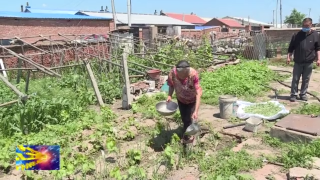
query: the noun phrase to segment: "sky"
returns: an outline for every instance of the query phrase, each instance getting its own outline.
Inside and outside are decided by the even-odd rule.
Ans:
[[[164,12],[169,12],[189,14],[192,12],[200,17],[211,18],[229,16],[248,18],[269,23],[273,22],[273,10],[276,10],[277,4],[277,0],[220,0],[131,0],[132,8],[132,13],[136,13],[153,14],[156,9],[159,14],[160,10]],[[25,6],[28,1],[31,8],[56,10],[78,10],[99,11],[102,6],[108,6],[108,8],[111,12],[111,0],[15,0],[13,1],[6,1],[1,3],[0,11],[20,11],[20,6],[23,5]],[[289,15],[294,8],[308,16],[310,7],[311,9],[310,15],[315,23],[319,22],[320,16],[320,0],[310,0],[306,1],[296,0],[282,0],[282,19]],[[116,12],[127,12],[127,0],[114,0]],[[278,6],[278,24],[280,24],[280,11]]]

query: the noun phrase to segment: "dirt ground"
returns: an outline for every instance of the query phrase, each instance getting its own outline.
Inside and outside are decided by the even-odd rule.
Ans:
[[[232,136],[243,137],[243,141],[233,148],[233,151],[238,151],[244,149],[253,156],[265,155],[278,153],[278,151],[264,145],[259,137],[253,135],[252,133],[244,131],[242,127],[237,127],[224,130],[223,127],[227,125],[231,125],[232,123],[219,117],[219,106],[214,106],[202,104],[199,111],[199,122],[206,128],[211,129],[215,132],[219,132],[227,136]],[[123,142],[120,145],[120,154],[124,155],[127,150],[136,148],[143,151],[143,159],[141,162],[146,165],[144,168],[147,172],[149,177],[153,174],[154,168],[152,165],[160,153],[149,147],[146,142],[147,138],[140,134],[138,129],[134,126],[130,126],[130,130],[136,135],[133,141]],[[268,179],[283,180],[287,179],[286,174],[289,172],[283,171],[282,167],[270,164],[265,164],[262,168],[255,171],[249,172],[255,179],[260,180]],[[170,180],[196,180],[200,178],[198,168],[196,164],[194,164],[179,170],[171,171],[167,179]],[[278,83],[272,83],[271,86],[279,90],[280,94],[277,100],[286,105],[288,110],[298,107],[302,102],[296,102],[292,103],[288,101],[290,89]],[[105,171],[105,163],[107,162],[112,165],[115,161],[121,161],[121,156],[116,156],[113,154],[106,154],[104,155],[98,155],[96,159],[97,173]],[[133,116],[131,111],[121,110],[121,102],[119,101],[112,106],[112,110],[118,115],[117,122],[120,126],[126,122],[129,117]],[[309,91],[318,94],[320,75],[319,71],[314,71],[310,83]],[[153,129],[157,123],[154,120],[150,119],[140,119],[138,115],[134,115],[139,122],[135,122],[145,128]],[[21,174],[17,171],[12,171],[10,175],[0,178],[0,180],[8,179],[17,180]],[[274,92],[270,91],[258,99],[261,101],[272,100],[274,99]],[[292,67],[280,67],[270,66],[271,69],[276,70],[281,70],[292,71]],[[175,129],[179,126],[175,123],[169,123],[168,125],[170,129]],[[264,124],[260,131],[268,131],[270,125]],[[206,138],[210,135],[206,134],[198,140],[202,141],[206,141]],[[165,167],[159,166],[158,173],[164,172]],[[310,98],[309,102],[318,102],[316,99],[309,96]],[[284,82],[290,86],[291,78],[290,78]],[[85,133],[87,135],[93,132],[88,131],[87,130]],[[100,108],[90,107],[98,111]],[[119,134],[124,133],[119,129]],[[222,146],[222,144],[217,144],[217,146]],[[206,152],[209,154],[213,152]]]

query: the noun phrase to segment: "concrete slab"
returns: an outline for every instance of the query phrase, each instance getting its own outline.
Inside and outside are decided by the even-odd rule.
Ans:
[[[320,179],[320,170],[313,169],[311,170],[303,168],[298,167],[294,167],[289,170],[289,173],[290,179],[299,178],[304,178],[309,177],[308,179],[312,177],[314,177],[311,179]]]
[[[313,168],[316,169],[320,170],[320,158],[314,157],[312,157],[313,164]]]
[[[275,124],[276,126],[304,133],[317,136],[318,135],[320,135],[320,119],[318,118],[314,118],[309,115],[294,114],[290,114],[288,115],[279,121]]]
[[[254,178],[254,179],[259,180],[265,180],[269,179],[280,180],[285,180],[287,179],[286,174],[282,173],[281,172],[281,168],[277,166],[269,164],[267,164],[262,167],[262,168],[255,171],[252,174]],[[272,176],[274,178],[271,178]],[[268,178],[269,176],[270,178]]]
[[[271,137],[275,137],[278,138],[284,142],[309,142],[320,138],[320,136],[314,136],[307,134],[302,133],[295,131],[287,130],[286,128],[276,127],[278,126],[273,126],[272,128],[271,126],[270,135]]]

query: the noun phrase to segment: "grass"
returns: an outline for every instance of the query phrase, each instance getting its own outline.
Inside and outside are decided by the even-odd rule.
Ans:
[[[276,73],[269,69],[265,63],[261,63],[256,61],[246,61],[234,66],[230,66],[218,69],[213,73],[209,72],[205,72],[201,74],[202,79],[201,81],[201,85],[204,91],[202,99],[204,103],[216,105],[218,101],[219,96],[229,94],[234,95],[238,97],[256,97],[269,90],[269,89],[264,86],[269,84],[276,77]]]
[[[96,102],[93,91],[84,75],[80,76],[75,73],[66,75],[60,82],[49,77],[32,82],[30,92],[36,93],[35,99],[29,101],[27,105],[20,104],[15,106],[0,109],[1,112],[9,118],[2,122],[0,145],[3,149],[0,153],[0,170],[7,174],[14,168],[15,146],[19,144],[57,144],[61,146],[61,170],[47,173],[32,171],[22,172],[30,179],[60,179],[64,178],[85,179],[113,179],[122,180],[151,178],[155,180],[168,179],[169,175],[187,167],[197,165],[199,173],[202,179],[214,180],[219,179],[254,179],[249,174],[263,166],[262,160],[267,156],[256,157],[244,149],[236,153],[232,149],[237,143],[230,138],[212,130],[198,141],[197,145],[193,147],[184,147],[180,144],[181,130],[181,118],[179,112],[170,117],[164,118],[157,113],[154,104],[167,98],[166,94],[161,93],[150,96],[141,96],[132,106],[132,110],[117,115],[112,111],[110,106],[103,107],[100,113],[93,111],[87,110],[87,106]],[[206,73],[202,75],[202,84],[205,90],[203,101],[210,104],[217,104],[218,94],[232,94],[240,96],[246,96],[255,100],[262,92],[268,90],[258,85],[262,83],[269,83],[276,75],[266,67],[264,63],[249,61],[236,66],[227,67],[212,73]],[[263,133],[263,139],[264,145],[272,147],[280,151],[279,156],[267,157],[271,161],[282,163],[286,169],[296,166],[305,167],[310,167],[310,157],[320,157],[318,150],[320,146],[320,141],[316,141],[309,144],[283,143]],[[119,95],[119,80],[109,81],[114,74],[98,76],[100,80],[99,88],[103,89],[103,97],[111,104]],[[302,114],[320,114],[320,106],[316,104],[305,104],[292,112]],[[6,101],[16,98],[8,89],[1,87],[2,101]],[[28,128],[29,132],[22,131],[25,126],[20,126],[21,119],[25,119],[21,115],[25,115],[31,124]],[[101,150],[103,150],[107,159],[101,160]],[[23,90],[24,84],[23,82],[17,86]],[[238,119],[233,119],[229,121],[236,123]],[[46,123],[40,123],[45,119]],[[3,133],[6,129],[9,133]]]
[[[82,116],[73,122],[68,122],[63,125],[48,125],[38,133],[31,133],[27,135],[15,134],[14,136],[1,139],[0,143],[4,150],[0,154],[1,164],[5,164],[7,168],[12,167],[15,154],[14,147],[19,144],[59,144],[61,147],[61,170],[46,175],[33,173],[30,171],[23,172],[31,178],[42,179],[53,177],[59,178],[66,177],[75,177],[74,172],[78,170],[82,170],[81,177],[89,177],[97,179],[106,178],[125,179],[140,178],[144,179],[147,173],[145,169],[146,163],[156,169],[165,163],[165,172],[158,172],[153,174],[153,179],[165,179],[167,173],[194,164],[199,164],[200,171],[204,179],[209,179],[221,177],[228,178],[232,176],[239,177],[244,172],[261,167],[262,160],[251,157],[245,152],[236,153],[229,150],[234,146],[230,144],[225,149],[216,151],[209,157],[205,155],[208,150],[212,150],[211,146],[205,146],[202,142],[195,147],[186,149],[181,146],[179,142],[179,132],[167,128],[166,123],[163,119],[157,116],[152,116],[157,121],[154,130],[145,131],[139,124],[135,123],[137,119],[129,117],[124,124],[117,124],[116,117],[108,107],[102,109],[102,114],[98,114],[92,111],[83,112]],[[144,140],[151,140],[160,136],[164,137],[163,151],[151,153],[155,155],[155,159],[150,160],[155,163],[149,162],[148,158],[143,158],[150,156],[150,152],[141,147],[134,146],[124,150],[127,143],[143,144],[143,140],[138,140],[134,137],[130,139],[121,139],[113,127],[128,132],[132,126],[137,127],[140,136],[144,136]],[[156,102],[164,98],[163,93],[152,97],[143,96],[135,105],[136,108],[135,113],[140,114],[142,119],[149,118],[154,109],[150,108],[151,102]],[[114,154],[113,157],[120,160],[113,164],[107,163],[102,165],[104,170],[103,172],[97,173],[96,168],[95,154],[99,153],[102,148],[109,154]],[[220,136],[212,132],[210,143],[224,143]],[[145,147],[153,147],[149,141],[146,141]],[[87,131],[92,131],[91,135],[87,136],[82,135]],[[176,118],[167,119],[167,121],[173,120]],[[216,171],[208,171],[211,169]]]
[[[273,58],[275,59],[266,60],[267,64],[273,66],[288,67],[292,67],[294,66],[294,62],[293,61],[289,63],[288,65],[286,61],[288,60],[285,59],[279,59]],[[313,66],[313,69],[318,69],[318,67],[315,63]]]
[[[312,115],[319,115],[320,113],[320,108],[319,104],[314,103],[308,104],[310,103],[304,103],[298,108],[293,110],[292,112],[297,114]]]
[[[280,155],[278,156],[268,157],[274,162],[282,163],[286,169],[297,167],[312,168],[312,157],[316,157],[320,158],[320,154],[318,151],[318,149],[320,145],[320,141],[318,140],[313,141],[310,143],[301,142],[299,143],[284,143],[280,141],[280,140],[266,135],[263,139],[266,144],[279,150],[280,150]]]

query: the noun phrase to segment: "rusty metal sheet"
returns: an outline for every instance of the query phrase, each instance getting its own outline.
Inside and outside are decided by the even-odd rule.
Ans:
[[[278,122],[275,125],[279,127],[286,128],[296,129],[296,130],[308,132],[313,133],[320,135],[320,119],[319,117],[313,118],[309,115],[290,114],[289,115],[282,119]]]

